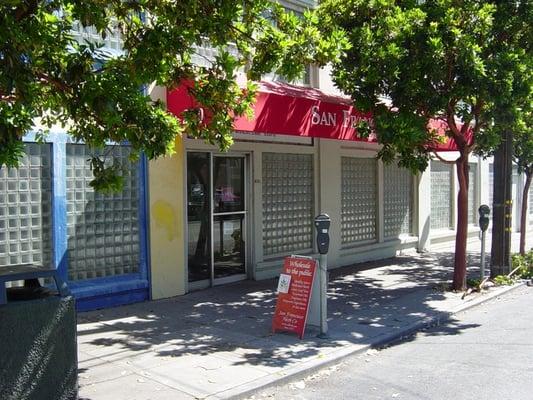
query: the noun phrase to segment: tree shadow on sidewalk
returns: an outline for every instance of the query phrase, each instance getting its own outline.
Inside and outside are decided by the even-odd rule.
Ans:
[[[380,337],[402,329],[415,321],[429,317],[439,311],[434,305],[447,297],[441,285],[452,277],[453,253],[438,253],[430,255],[401,256],[386,260],[354,265],[333,270],[330,276],[328,309],[330,332],[330,340],[319,340],[310,332],[302,342],[293,335],[283,334],[271,335],[271,325],[276,297],[276,280],[253,282],[248,281],[193,293],[175,298],[80,314],[78,333],[81,351],[91,356],[118,361],[147,354],[164,359],[202,355],[213,355],[232,359],[234,364],[273,367],[281,367],[318,356],[348,344],[370,344]],[[451,335],[476,326],[450,321],[437,328],[439,334]]]

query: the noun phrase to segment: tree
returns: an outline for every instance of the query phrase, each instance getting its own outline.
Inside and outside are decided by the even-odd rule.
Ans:
[[[531,50],[532,36],[531,23],[533,19],[531,3],[502,1],[496,1],[498,18],[494,20],[493,62],[494,67],[493,91],[496,95],[489,112],[492,122],[489,128],[495,134],[491,135],[497,142],[484,148],[496,148],[494,155],[494,193],[491,256],[491,277],[509,273],[511,268],[512,205],[512,175],[513,147],[520,146],[513,138],[522,128],[524,113],[531,101],[532,76],[532,55]],[[491,154],[490,149],[487,154]]]
[[[490,257],[491,264],[490,271],[491,277],[507,274],[511,272],[512,213],[513,207],[512,181],[513,179],[513,132],[509,127],[503,128],[509,124],[507,122],[497,128],[502,131],[501,142],[494,152],[493,173],[493,193],[492,214],[492,235]]]
[[[531,102],[523,106],[521,117],[517,121],[514,132],[514,153],[515,161],[518,167],[518,171],[525,174],[526,178],[525,184],[523,190],[522,203],[520,221],[520,252],[523,256],[526,252],[525,247],[527,227],[527,218],[529,198],[529,193],[533,176],[533,135],[531,128],[533,122],[531,106]]]
[[[41,139],[52,126],[62,125],[75,140],[82,141],[93,148],[102,148],[107,141],[120,142],[127,141],[131,146],[134,160],[142,152],[150,159],[172,152],[175,136],[185,133],[217,145],[224,151],[230,146],[233,118],[250,112],[256,87],[250,82],[243,90],[236,81],[238,71],[245,70],[248,79],[257,80],[265,73],[274,71],[290,78],[297,77],[308,63],[322,64],[334,59],[346,43],[340,31],[333,29],[320,29],[315,13],[305,12],[303,19],[266,0],[210,1],[187,0],[173,2],[157,1],[6,0],[0,7],[0,160],[0,166],[16,167],[23,151],[22,136],[37,124]],[[171,88],[186,82],[210,117],[203,121],[193,109],[185,113],[180,121],[167,113],[162,104],[152,101],[140,88],[153,82]],[[94,27],[102,39],[115,27],[121,31],[124,51],[112,55],[96,43],[79,43],[73,38],[72,23]],[[100,189],[121,187],[119,167],[108,166],[96,155],[91,161],[95,180],[92,185]],[[199,46],[213,46],[217,55],[202,66],[193,64],[192,59]]]
[[[498,131],[486,129],[492,120],[489,112],[500,94],[495,90],[502,58],[521,59],[516,47],[495,46],[495,41],[502,40],[494,22],[498,17],[498,3],[493,1],[455,0],[400,1],[388,0],[375,1],[359,0],[326,0],[321,6],[321,15],[326,15],[346,31],[352,48],[333,67],[334,80],[338,87],[353,98],[357,107],[373,112],[375,129],[382,148],[377,155],[387,163],[398,157],[400,165],[420,172],[427,167],[432,145],[439,136],[435,129],[427,129],[433,119],[441,122],[447,137],[454,140],[459,154],[455,162],[459,188],[457,203],[458,219],[455,248],[454,290],[463,290],[466,285],[466,249],[468,218],[469,155],[478,150],[488,151],[499,143]],[[516,13],[524,18],[531,17],[531,4],[527,1],[511,2]]]

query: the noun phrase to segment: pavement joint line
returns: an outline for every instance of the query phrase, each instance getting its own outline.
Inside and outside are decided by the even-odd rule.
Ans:
[[[129,371],[126,374],[111,378],[106,378],[101,380],[95,381],[85,384],[83,384],[78,378],[78,383],[79,387],[83,387],[88,388],[95,386],[100,385],[103,383],[112,382],[122,378],[134,375],[138,375],[133,371]]]
[[[192,398],[193,399],[197,399],[200,398],[196,395],[188,392],[182,388],[178,388],[169,384],[165,383],[153,378],[154,377],[147,377],[144,375],[138,373],[134,373],[134,375],[138,376],[142,379],[146,381],[150,381],[156,384],[167,387],[168,388],[179,393],[184,394]]]
[[[370,349],[382,347],[388,344],[392,344],[421,330],[439,325],[450,320],[452,316],[475,307],[526,285],[525,280],[500,289],[493,293],[482,294],[478,297],[449,311],[440,311],[431,316],[424,317],[391,334],[382,334],[370,339],[370,343],[364,344],[352,344],[322,356],[318,356],[289,368],[251,381],[207,396],[204,400],[239,399],[245,399],[256,393],[269,387],[282,385],[294,380],[308,376],[322,369],[339,363],[347,357],[363,353]]]
[[[150,377],[145,376],[140,369],[137,369],[137,372],[134,372],[134,375],[138,376],[145,380],[149,380],[156,383],[167,387],[175,391],[186,395],[194,399],[203,399],[208,396],[199,396],[193,392],[189,392],[188,389],[179,384],[167,383],[161,381],[155,375],[151,374]]]

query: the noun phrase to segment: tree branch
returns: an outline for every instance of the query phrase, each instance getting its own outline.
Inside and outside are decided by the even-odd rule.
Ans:
[[[457,103],[457,99],[450,99],[450,100],[447,105],[446,112],[446,121],[448,125],[448,127],[451,132],[453,138],[456,139],[460,137],[456,122],[455,121],[455,107]]]
[[[69,86],[64,82],[45,73],[41,72],[37,72],[36,75],[39,78],[43,81],[48,83],[55,87],[56,89],[64,91],[70,91],[71,87]]]
[[[259,41],[247,33],[241,30],[233,25],[229,25],[229,28],[238,33],[249,40],[251,42],[255,44],[259,43]]]
[[[447,160],[441,157],[437,152],[433,151],[433,155],[440,161],[446,164],[452,165],[455,164],[455,161],[453,161]]]
[[[21,21],[21,20],[30,16],[31,15],[35,14],[39,5],[42,1],[38,0],[33,0],[29,1],[27,0],[20,6],[16,8],[15,13],[15,18],[17,21]]]
[[[472,136],[470,145],[467,144],[467,151],[470,152],[474,149],[475,145],[475,140],[480,129],[481,129],[480,115],[484,104],[483,100],[479,99],[474,106],[472,111],[474,122],[474,126],[470,129],[472,129]],[[470,124],[471,120],[470,120],[468,125],[464,124],[461,130],[462,135],[466,138],[466,134],[468,133],[468,129],[470,128]]]
[[[5,94],[0,94],[0,101],[8,103],[15,102],[18,98],[19,97],[15,94],[3,95]]]

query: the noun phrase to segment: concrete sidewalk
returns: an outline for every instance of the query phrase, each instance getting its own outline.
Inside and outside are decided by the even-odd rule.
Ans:
[[[332,270],[330,279],[328,311],[330,340],[316,339],[316,332],[308,330],[302,341],[291,335],[270,333],[275,300],[276,281],[246,282],[213,288],[166,300],[149,302],[100,311],[80,314],[78,328],[80,398],[95,400],[114,399],[211,399],[243,397],[264,386],[332,363],[347,355],[389,342],[426,325],[440,322],[443,334],[454,334],[473,327],[454,322],[451,315],[507,291],[510,287],[494,288],[484,294],[473,294],[462,300],[461,295],[444,291],[445,282],[451,278],[453,253],[448,250],[430,254],[409,254],[391,259]],[[470,265],[477,265],[477,260],[473,259]]]

